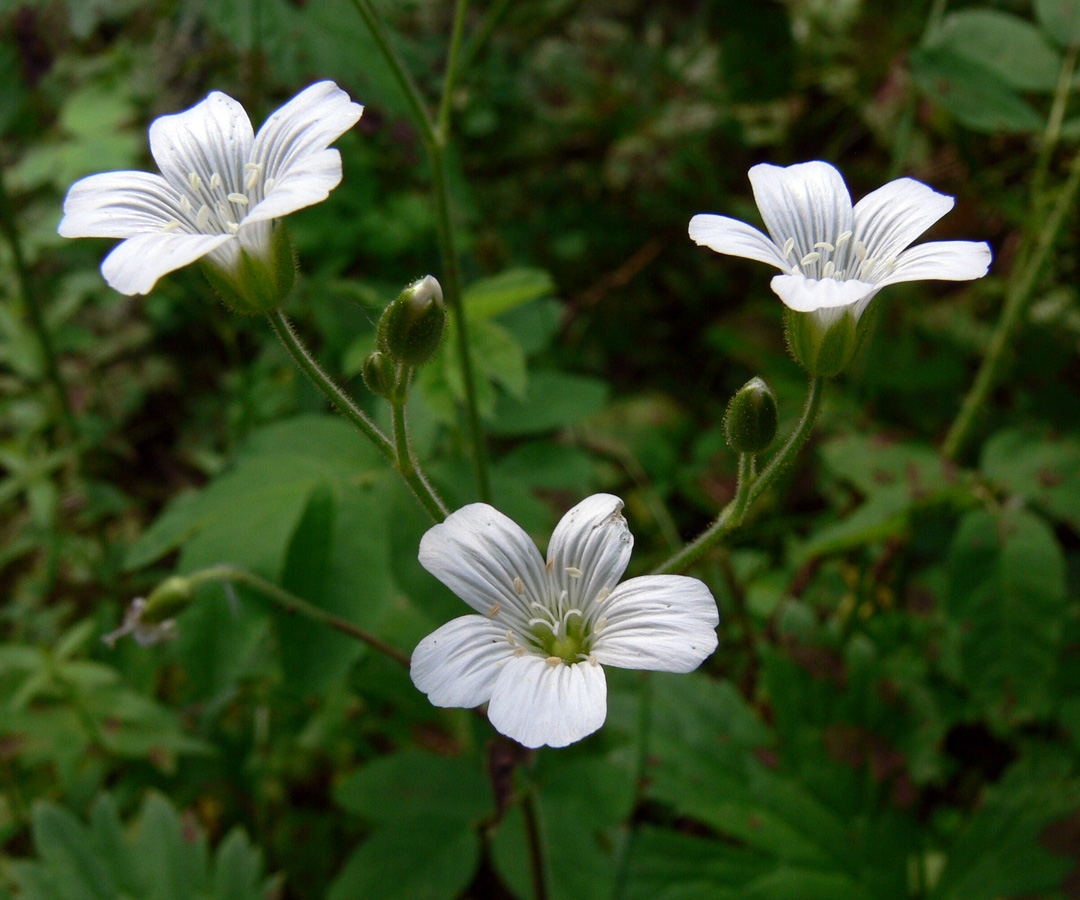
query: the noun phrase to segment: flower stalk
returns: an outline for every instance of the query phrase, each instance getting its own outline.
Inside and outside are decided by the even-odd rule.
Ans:
[[[416,461],[410,442],[404,399],[391,401],[394,440],[396,452],[396,468],[410,486],[419,501],[436,522],[441,522],[449,515],[449,511],[441,499],[432,487]]]

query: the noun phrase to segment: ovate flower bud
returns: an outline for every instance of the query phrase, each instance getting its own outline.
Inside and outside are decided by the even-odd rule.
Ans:
[[[442,337],[446,316],[441,287],[434,277],[428,275],[408,286],[387,308],[379,321],[377,332],[377,347],[393,358],[413,366],[421,364],[431,357],[438,347]]]
[[[768,447],[776,436],[778,422],[777,400],[771,390],[761,378],[755,377],[748,382],[734,395],[729,403],[724,420],[724,428],[726,440],[733,450],[739,453],[759,453]]]
[[[850,362],[858,347],[860,337],[858,320],[850,308],[839,307],[808,312],[797,312],[790,309],[785,309],[785,327],[789,347],[794,357],[812,376],[830,378],[842,372]]]
[[[393,392],[395,387],[394,364],[387,354],[376,349],[368,355],[363,363],[362,372],[363,379],[368,388],[377,396],[389,397]]]

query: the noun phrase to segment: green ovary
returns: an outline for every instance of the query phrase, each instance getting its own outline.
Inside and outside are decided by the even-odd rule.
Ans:
[[[568,663],[579,662],[583,655],[587,655],[588,637],[578,617],[571,617],[568,621],[564,621],[558,636],[554,635],[550,629],[545,626],[536,626],[533,630],[533,634],[542,650],[550,657],[557,657]]]

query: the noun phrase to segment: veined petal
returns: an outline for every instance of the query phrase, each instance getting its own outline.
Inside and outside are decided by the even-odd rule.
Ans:
[[[241,223],[241,228],[247,225],[278,218],[326,199],[332,189],[340,183],[342,176],[341,154],[335,149],[326,149],[299,160],[276,180],[272,188],[261,201],[256,204]]]
[[[598,662],[624,668],[687,672],[696,668],[716,649],[719,615],[715,601],[706,585],[697,579],[675,575],[658,575],[633,578],[619,585],[604,604],[603,614],[607,621],[594,643],[592,650]]]
[[[841,233],[852,230],[853,215],[850,196],[842,176],[833,166],[820,160],[783,167],[763,163],[750,168],[749,176],[760,213],[775,244],[782,248],[789,237],[795,239],[795,251],[800,259],[813,250],[817,242],[834,242]]]
[[[792,262],[784,259],[781,251],[771,239],[757,229],[743,222],[729,217],[709,214],[697,214],[690,220],[688,236],[698,244],[706,246],[719,253],[737,256],[769,264],[786,271],[791,268]]]
[[[937,192],[921,182],[908,178],[901,178],[888,183],[867,195],[854,207],[854,242],[861,241],[867,247],[867,256],[882,260],[895,257],[954,207],[954,198]]]
[[[222,199],[230,192],[244,193],[244,165],[248,160],[253,139],[253,130],[247,114],[239,102],[216,90],[202,101],[183,113],[158,117],[151,125],[149,135],[152,154],[166,180],[180,191],[186,191],[190,174],[195,173],[208,186],[215,173],[222,179]]]
[[[103,261],[101,271],[106,280],[115,290],[126,295],[147,294],[160,277],[203,257],[229,241],[237,241],[232,235],[204,235],[175,232],[158,232],[135,235],[122,242]]]
[[[322,81],[310,86],[272,114],[261,127],[252,145],[251,160],[263,166],[263,176],[278,181],[292,166],[301,162],[307,156],[320,153],[358,121],[364,111],[362,106],[351,101],[348,94],[331,81]]]
[[[875,293],[881,285],[851,279],[841,281],[831,278],[817,280],[798,275],[778,275],[773,277],[770,284],[772,289],[790,309],[799,312],[813,312],[820,309],[844,307],[863,302]]]
[[[606,678],[601,666],[587,662],[570,665],[562,663],[552,666],[539,656],[525,655],[511,658],[503,665],[495,682],[488,708],[488,717],[493,727],[527,747],[536,748],[541,746],[562,747],[581,739],[600,728],[606,717]]]
[[[986,275],[992,258],[989,246],[984,242],[961,241],[926,242],[908,249],[900,254],[892,271],[880,281],[881,285],[920,280],[938,280],[959,281],[976,279]]]
[[[62,237],[93,237],[128,238],[138,234],[158,231],[173,221],[182,221],[186,218],[180,209],[180,195],[159,175],[136,171],[120,171],[91,175],[75,183],[69,190],[64,203],[64,214],[57,231]]]
[[[413,682],[435,706],[472,708],[488,700],[501,667],[512,655],[514,648],[508,641],[504,628],[486,616],[470,615],[452,620],[421,640],[413,651],[410,672]]]
[[[528,607],[529,600],[546,597],[544,564],[538,549],[523,529],[505,515],[487,504],[473,503],[460,508],[426,532],[420,542],[419,562],[433,575],[475,610],[488,616],[497,605],[524,629],[528,619],[534,615]],[[515,587],[515,578],[520,578],[524,594],[519,594]]]
[[[580,502],[565,514],[556,527],[549,542],[547,558],[551,566],[551,576],[558,591],[565,589],[569,596],[569,606],[579,608],[593,601],[599,591],[613,589],[628,565],[633,546],[633,538],[622,515],[623,501],[611,494],[595,494]]]

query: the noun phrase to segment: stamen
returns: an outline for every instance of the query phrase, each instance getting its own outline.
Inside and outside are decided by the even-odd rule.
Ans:
[[[800,265],[806,266],[818,261],[822,255],[818,252],[814,251],[804,255],[800,261]]]
[[[883,264],[886,272],[891,272],[895,267],[897,262],[897,258],[887,258]]]
[[[822,278],[829,278],[834,274],[835,270],[835,266],[834,262],[830,260],[825,263],[823,267],[822,274]]]
[[[835,248],[833,244],[826,241],[819,241],[814,244],[814,249],[823,249],[829,252],[834,252]]]
[[[527,651],[527,648],[520,646],[514,650],[514,656],[519,657],[526,655]]]
[[[528,624],[531,626],[544,625],[548,627],[552,632],[554,636],[558,637],[558,629],[556,624],[554,624],[548,620],[537,617],[528,620]]]
[[[188,181],[193,191],[197,193],[201,191],[203,184],[202,180],[198,174],[194,172],[190,172],[188,177]]]
[[[230,202],[239,204],[243,206],[247,206],[249,202],[248,198],[243,194],[236,192],[232,192],[227,195],[228,202]]]
[[[552,571],[555,561],[553,556],[547,562],[545,566],[545,570],[548,574]]]
[[[180,207],[182,211],[186,214],[191,214],[192,206],[190,201],[186,195],[181,195],[180,203]]]
[[[580,568],[570,566],[565,568],[565,572],[571,577],[576,579],[582,577],[584,573]]]
[[[858,276],[860,279],[878,262],[872,257],[867,257],[860,266]]]
[[[237,235],[239,230],[239,226],[237,223],[230,220],[225,222],[225,227],[228,232],[233,235]]]
[[[491,608],[488,612],[487,615],[492,618],[496,617],[502,609],[502,605],[501,602],[496,602]]]
[[[172,219],[160,229],[162,233],[167,233],[172,232],[176,230],[180,227],[180,223],[177,219]]]
[[[582,611],[576,608],[571,608],[562,617],[565,623],[571,615],[576,614],[580,618],[584,618]]]
[[[525,591],[523,582],[520,576],[515,576],[513,582],[514,587],[515,591],[518,595],[524,595]]]
[[[599,634],[606,626],[608,621],[607,617],[601,617],[596,623],[593,629],[593,634]]]
[[[606,599],[610,595],[611,591],[609,588],[605,587],[598,592],[596,597],[595,602],[599,603]]]
[[[275,178],[272,177],[267,179],[264,185],[264,194],[268,194],[273,188],[276,182]]]
[[[589,662],[593,666],[599,665],[595,654],[590,654],[588,658]]]
[[[209,207],[204,204],[199,210],[196,217],[196,226],[199,232],[205,233],[207,230],[211,213]]]
[[[220,174],[216,172],[211,174],[209,185],[211,190],[216,190],[222,186],[222,180]]]
[[[256,185],[259,179],[259,174],[258,170],[249,170],[245,177],[245,189],[249,191]]]
[[[507,629],[506,634],[507,640],[512,646],[516,646],[516,640],[511,630]]]
[[[853,231],[847,230],[838,235],[835,244],[836,248],[838,249],[852,237]]]
[[[855,245],[855,254],[857,259],[861,261],[867,256],[867,248],[864,242],[858,240]]]
[[[789,237],[785,242],[783,248],[783,254],[784,258],[788,258],[792,254],[795,244],[795,240],[793,237]]]
[[[560,657],[556,656],[548,656],[545,661],[549,666],[556,667],[560,665],[563,661]]]

